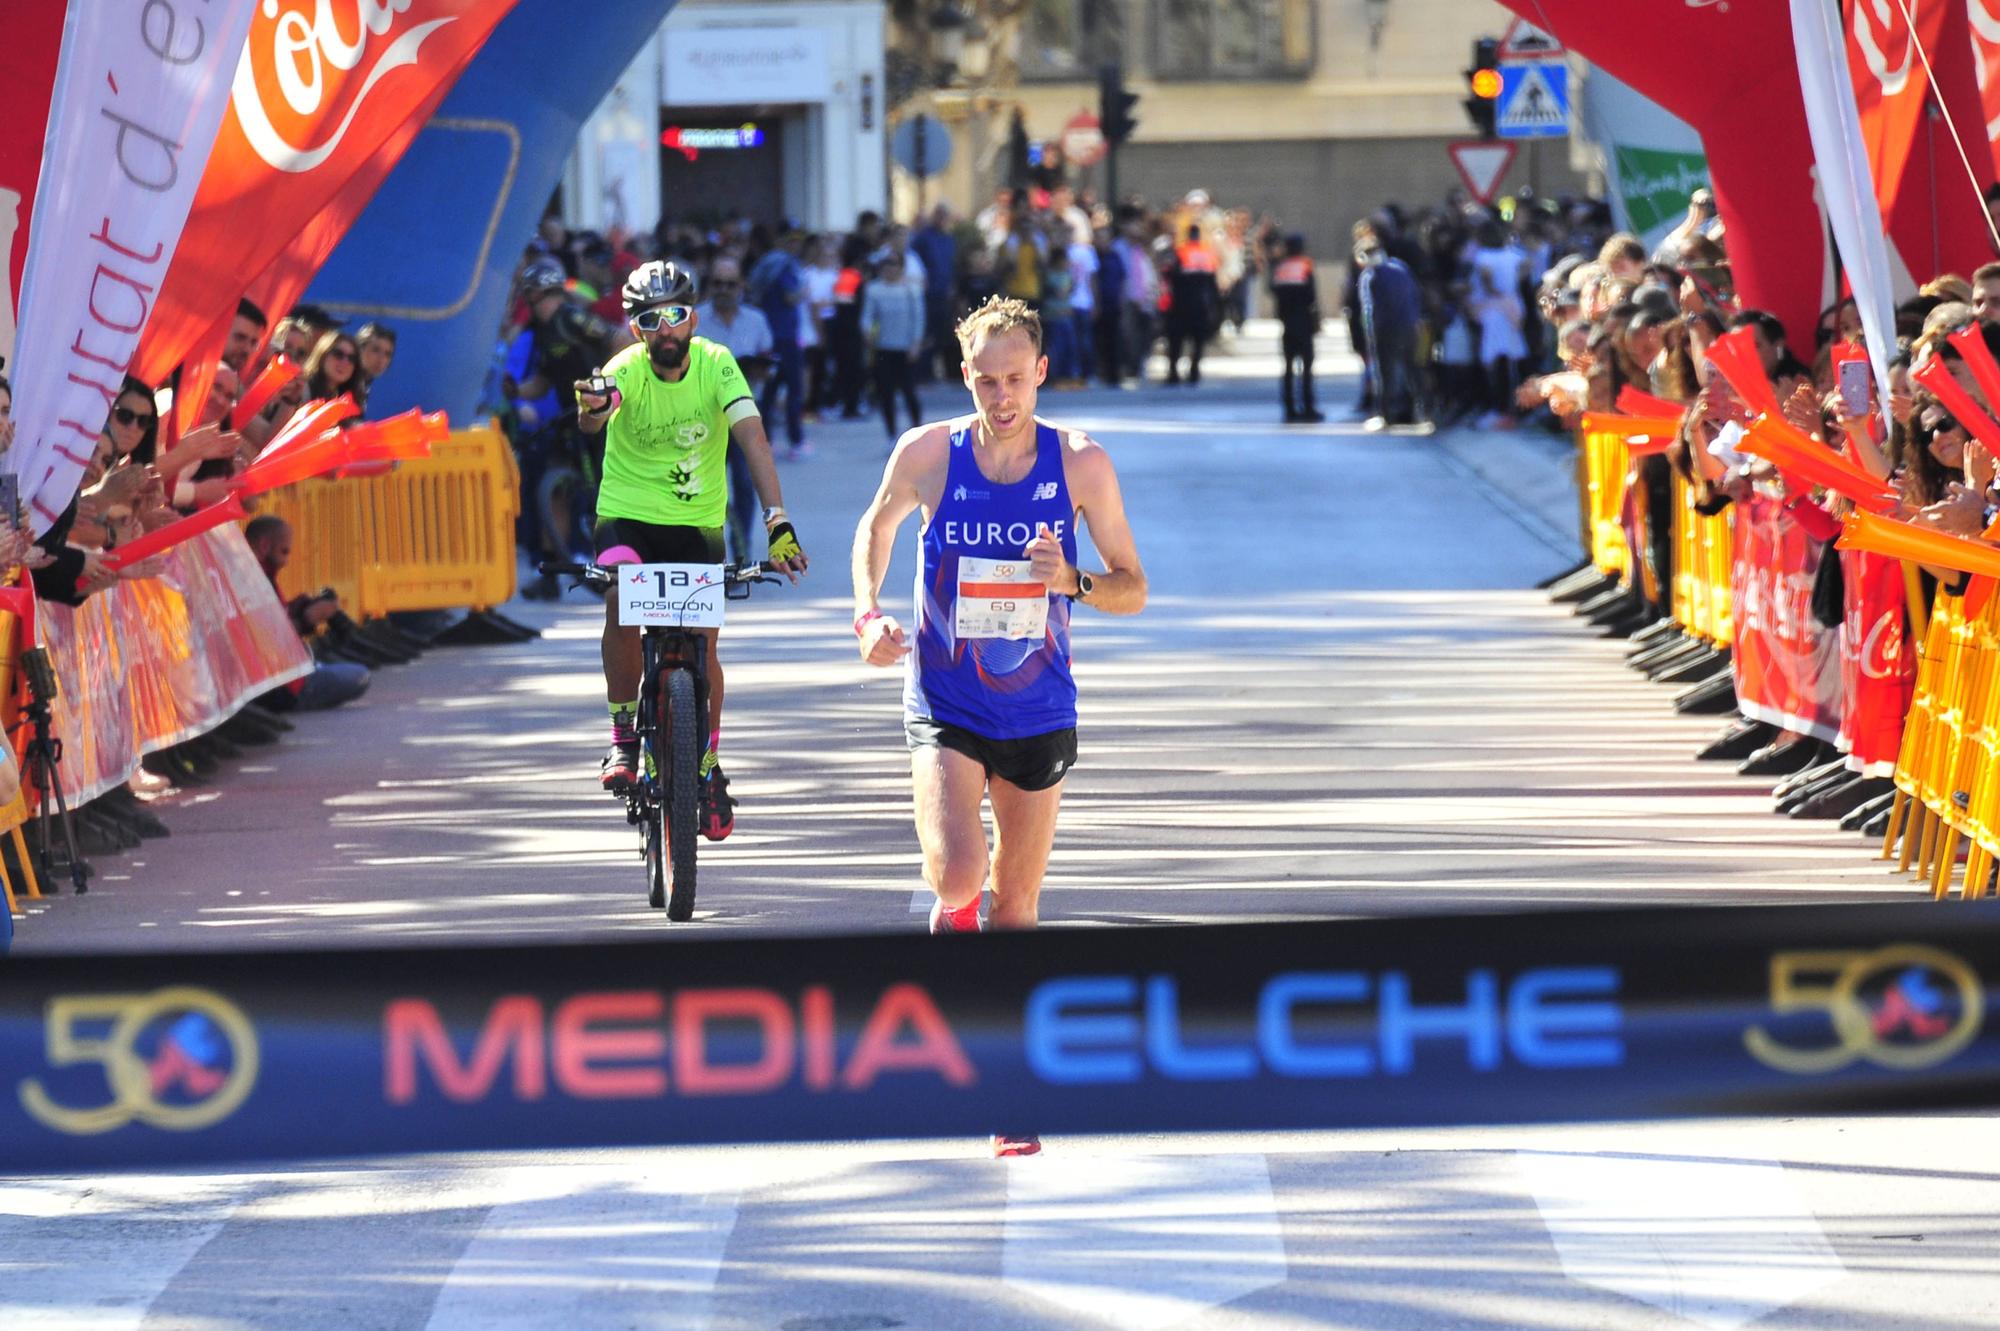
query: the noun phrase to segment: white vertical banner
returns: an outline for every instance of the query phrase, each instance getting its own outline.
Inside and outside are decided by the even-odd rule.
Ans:
[[[22,283],[13,387],[16,440],[0,467],[16,473],[36,531],[52,525],[73,497],[169,266],[213,145],[257,0],[69,0]],[[324,59],[317,38],[299,49],[302,59]]]
[[[1888,359],[1895,342],[1892,274],[1884,225],[1878,206],[1853,86],[1838,6],[1829,0],[1790,0],[1795,51],[1823,205],[1861,318],[1876,379],[1885,428],[1892,428],[1889,416]]]
[[[1686,219],[1691,192],[1712,185],[1699,132],[1602,68],[1591,65],[1575,100],[1587,133],[1601,154],[1601,165],[1609,184],[1609,201],[1617,228],[1636,233],[1650,253]]]

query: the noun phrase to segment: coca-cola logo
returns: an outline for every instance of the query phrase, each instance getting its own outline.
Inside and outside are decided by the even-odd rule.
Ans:
[[[1975,38],[1974,44],[1976,51],[1983,48],[1989,51],[1996,46],[2000,46],[2000,16],[1993,12],[1994,0],[1967,0],[1968,21]]]
[[[232,108],[248,143],[271,168],[295,174],[313,170],[335,153],[373,90],[395,71],[417,65],[423,44],[436,31],[456,21],[456,15],[412,23],[406,18],[414,0],[262,0],[232,82]]]
[[[1882,613],[1870,628],[1863,640],[1860,655],[1860,669],[1866,677],[1877,680],[1898,678],[1902,673],[1902,613],[1899,609]]]
[[[2000,141],[2000,77],[1995,76],[2000,73],[2000,17],[1994,13],[1995,0],[1967,0],[1967,10],[1973,50],[1975,71],[1983,99],[1989,141]]]
[[[1895,98],[1905,89],[1914,59],[1914,43],[1900,5],[1893,0],[1851,0],[1852,35],[1866,65],[1879,84],[1883,98]]]

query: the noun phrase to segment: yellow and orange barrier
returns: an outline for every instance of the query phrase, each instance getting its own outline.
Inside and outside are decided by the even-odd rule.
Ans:
[[[1632,571],[1632,560],[1622,523],[1629,460],[1623,431],[1586,418],[1586,423],[1579,435],[1583,512],[1586,543],[1593,566],[1606,577],[1625,577]]]
[[[9,732],[18,718],[13,703],[20,645],[19,618],[11,611],[0,610],[0,701],[0,722]],[[17,776],[11,798],[0,804],[0,825],[13,840],[16,858],[24,879],[19,895],[37,899],[42,895],[21,830],[31,814]],[[4,860],[0,858],[0,905],[11,914],[20,914],[17,893]],[[18,766],[9,744],[0,738],[0,762],[5,762],[11,772],[18,772]]]
[[[483,426],[455,432],[426,456],[403,461],[389,475],[305,481],[272,492],[261,501],[261,510],[283,517],[294,527],[293,560],[279,577],[286,597],[332,587],[349,613],[362,619],[399,611],[491,608],[509,599],[516,588],[515,527],[519,506],[519,480],[512,450],[498,428]]]
[[[1849,516],[1841,545],[1974,574],[1968,595],[1938,591],[1924,628],[1912,701],[1907,714],[1895,772],[1896,794],[1881,855],[1929,882],[1935,899],[1947,897],[1958,874],[1959,851],[1967,852],[1959,893],[1964,900],[1984,897],[2000,859],[2000,602],[1980,585],[2000,573],[2000,548],[1865,513]]]
[[[1671,419],[1586,412],[1577,439],[1582,535],[1594,567],[1603,575],[1630,579],[1636,568],[1622,520],[1635,438],[1651,443],[1675,424]],[[1731,509],[1709,516],[1697,512],[1692,487],[1676,472],[1673,514],[1674,574],[1669,603],[1674,620],[1686,633],[1718,648],[1727,648],[1734,642],[1732,584],[1734,545]]]
[[[1730,647],[1734,640],[1732,569],[1734,547],[1733,506],[1709,516],[1698,512],[1695,489],[1677,472],[1673,479],[1673,526],[1674,572],[1671,607],[1673,620],[1688,634],[1719,649]]]

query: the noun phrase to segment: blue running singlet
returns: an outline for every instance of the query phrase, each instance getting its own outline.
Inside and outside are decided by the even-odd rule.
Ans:
[[[1076,725],[1076,693],[1070,658],[1068,597],[1048,592],[1035,582],[1023,552],[1044,523],[1058,536],[1067,561],[1076,564],[1075,514],[1064,478],[1062,442],[1055,428],[1037,422],[1036,458],[1028,475],[1011,484],[998,484],[983,476],[975,459],[971,424],[951,435],[944,490],[929,523],[920,531],[915,600],[917,619],[916,644],[906,660],[905,716],[957,726],[992,739],[1019,739],[1071,728]]]

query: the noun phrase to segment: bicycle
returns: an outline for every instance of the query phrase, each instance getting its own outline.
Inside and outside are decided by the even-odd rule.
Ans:
[[[648,872],[649,905],[665,908],[668,920],[682,923],[692,918],[696,889],[696,852],[701,798],[699,773],[708,713],[705,642],[692,626],[681,623],[688,606],[719,580],[724,600],[746,600],[757,582],[779,583],[769,562],[714,565],[652,565],[543,562],[539,570],[549,576],[574,576],[577,585],[610,595],[624,576],[638,586],[656,580],[660,614],[672,615],[675,621],[637,620],[642,628],[643,669],[637,723],[643,753],[639,777],[624,794],[628,822],[641,827],[641,845]]]

